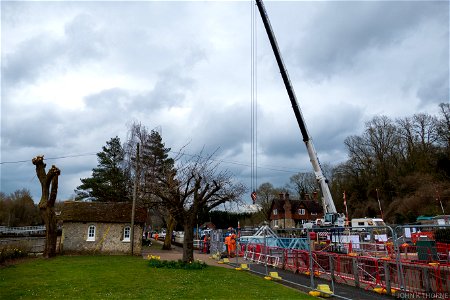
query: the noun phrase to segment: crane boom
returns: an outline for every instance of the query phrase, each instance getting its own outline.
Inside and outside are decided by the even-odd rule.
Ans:
[[[337,213],[335,205],[330,192],[327,180],[323,174],[312,140],[309,134],[300,109],[298,104],[297,99],[286,68],[282,59],[278,45],[262,0],[256,0],[257,5],[267,34],[273,51],[286,89],[298,124],[312,164],[316,179],[319,183],[323,196],[322,200],[325,214],[335,214]]]

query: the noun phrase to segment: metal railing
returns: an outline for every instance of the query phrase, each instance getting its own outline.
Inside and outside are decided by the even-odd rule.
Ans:
[[[7,235],[24,235],[41,234],[45,234],[46,230],[45,225],[41,225],[39,226],[32,226],[16,227],[0,226],[0,234]]]

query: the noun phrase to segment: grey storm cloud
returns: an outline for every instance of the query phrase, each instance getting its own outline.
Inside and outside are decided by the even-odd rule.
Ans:
[[[146,112],[150,112],[164,108],[168,108],[182,106],[186,99],[186,95],[192,88],[195,82],[192,78],[180,75],[179,69],[175,68],[174,69],[166,70],[158,74],[158,78],[152,89],[146,93],[138,96],[134,99],[132,104]],[[185,72],[181,72],[182,75]]]
[[[66,24],[64,29],[65,35],[65,53],[70,61],[76,65],[82,61],[85,62],[86,60],[101,59],[106,53],[107,46],[104,42],[102,32],[97,27],[95,19],[92,15],[83,13],[83,14],[78,15],[72,20]]]
[[[425,23],[432,22],[436,19],[444,23],[448,23],[448,10],[445,3],[434,1],[427,3],[422,1],[360,2],[355,1],[345,2],[324,2],[318,5],[324,6],[309,21],[307,25],[303,30],[309,31],[313,34],[299,35],[300,39],[290,46],[294,47],[287,53],[291,55],[297,54],[295,60],[296,64],[300,69],[305,70],[306,75],[313,76],[328,77],[349,68],[359,60],[364,59],[365,51],[370,48],[376,48],[380,49],[398,46],[405,39],[412,35]]]
[[[192,112],[192,119],[196,119],[195,130],[197,132],[202,132],[200,137],[204,144],[206,146],[213,151],[218,150],[216,154],[220,155],[223,154],[229,156],[240,155],[243,151],[243,144],[249,143],[250,137],[250,121],[248,116],[250,109],[242,104],[239,104],[219,106],[211,102],[212,103],[205,103],[204,113],[200,114],[205,117],[199,119],[194,117],[197,112]]]
[[[1,147],[2,161],[27,163],[1,164],[1,191],[8,193],[20,188],[30,188],[35,199],[39,193],[39,184],[35,181],[31,158],[42,153],[61,169],[60,199],[68,199],[82,178],[88,177],[97,163],[95,155],[111,137],[119,136],[124,143],[129,123],[137,121],[151,129],[160,127],[166,146],[175,151],[186,145],[191,154],[206,149],[225,161],[238,161],[240,164],[227,164],[241,182],[248,183],[250,175],[250,88],[251,44],[257,44],[258,106],[258,150],[261,165],[259,183],[269,181],[282,186],[295,172],[311,170],[307,153],[260,18],[256,17],[257,41],[251,41],[251,6],[248,2],[224,1],[2,1],[1,86]],[[439,102],[449,101],[449,1],[266,1],[267,10],[309,130],[322,163],[342,162],[346,156],[343,142],[347,136],[361,134],[365,123],[381,113],[395,119],[421,112],[435,114]]]
[[[8,89],[8,86],[20,83],[26,83],[33,82],[39,75],[41,73],[48,69],[61,53],[62,45],[58,40],[44,34],[39,35],[21,42],[16,51],[2,55],[2,78],[5,82],[5,85]]]
[[[85,97],[84,102],[89,110],[95,110],[96,113],[100,114],[103,112],[108,112],[112,110],[118,113],[123,113],[129,101],[130,95],[126,90],[118,88],[111,88],[113,89],[103,90],[98,93],[89,95]]]
[[[449,82],[448,78],[450,78],[448,69],[446,74],[439,74],[435,77],[430,78],[426,83],[420,86],[417,92],[418,97],[425,103],[433,102],[437,105],[440,103],[445,103],[445,99],[450,99],[450,94],[449,96],[450,91]]]
[[[62,123],[64,117],[55,111],[52,111],[50,106],[44,105],[37,105],[33,110],[27,111],[15,111],[17,117],[13,119],[9,116],[8,118],[13,120],[5,122],[2,126],[2,144],[5,143],[10,147],[17,148],[46,148],[54,146],[60,135],[58,124]]]

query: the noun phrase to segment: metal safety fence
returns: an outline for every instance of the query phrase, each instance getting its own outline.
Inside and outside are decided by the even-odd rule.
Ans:
[[[407,297],[423,298],[433,294],[437,299],[444,295],[449,295],[450,287],[450,225],[410,226],[398,226],[393,229],[389,226],[352,229],[348,228],[310,229],[295,235],[301,242],[290,241],[283,237],[283,243],[274,242],[274,237],[267,237],[263,240],[253,239],[243,239],[241,248],[244,258],[255,263],[264,264],[305,275],[311,277],[311,288],[314,289],[316,277],[330,281],[332,286],[336,283],[342,283],[381,293],[401,295]],[[303,245],[302,249],[285,247],[280,247],[279,245]]]

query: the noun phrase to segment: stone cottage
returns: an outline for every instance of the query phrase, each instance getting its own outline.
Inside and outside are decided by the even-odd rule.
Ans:
[[[314,194],[314,199],[310,200],[309,195],[305,195],[305,200],[290,199],[288,193],[281,193],[278,198],[272,200],[269,219],[270,219],[270,227],[279,229],[290,228],[300,228],[303,224],[317,219],[323,217],[323,208],[317,198],[317,194]]]
[[[131,226],[132,204],[127,202],[116,203],[110,202],[84,202],[68,201],[63,203],[60,218],[63,222],[63,226],[61,242],[61,249],[63,253],[67,253],[88,254],[93,253],[116,254],[131,254]],[[142,247],[141,244],[144,225],[147,217],[147,210],[143,207],[135,207],[133,254],[140,255]]]

